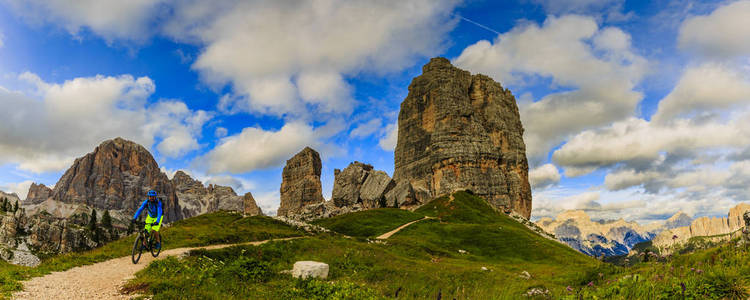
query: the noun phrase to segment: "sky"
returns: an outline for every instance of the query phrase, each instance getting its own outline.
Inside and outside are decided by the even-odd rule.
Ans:
[[[24,199],[32,181],[53,186],[74,159],[92,151],[102,141],[120,136],[146,146],[169,177],[181,169],[203,182],[232,186],[238,193],[251,192],[264,212],[273,214],[278,207],[282,168],[286,160],[308,145],[319,151],[323,159],[322,180],[324,197],[330,198],[335,168],[343,169],[352,161],[366,162],[392,175],[399,106],[408,93],[408,85],[431,57],[443,56],[462,69],[491,76],[515,94],[522,119],[533,194],[532,218],[553,217],[567,209],[583,209],[595,218],[649,222],[663,220],[680,211],[693,216],[723,216],[737,203],[750,199],[750,1],[675,1],[567,0],[479,1],[420,0],[408,1],[240,1],[150,0],[124,1],[0,0],[0,190],[16,193]]]

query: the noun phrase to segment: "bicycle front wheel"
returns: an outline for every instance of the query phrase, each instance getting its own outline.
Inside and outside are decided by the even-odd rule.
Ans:
[[[140,258],[142,253],[142,249],[141,244],[142,244],[141,239],[141,235],[138,235],[135,240],[132,251],[131,257],[133,264],[137,264]]]

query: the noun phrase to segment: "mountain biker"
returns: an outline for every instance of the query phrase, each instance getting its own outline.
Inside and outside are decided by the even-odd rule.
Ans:
[[[157,192],[151,189],[147,194],[148,199],[143,202],[133,217],[132,222],[136,221],[143,210],[147,207],[147,213],[145,229],[150,233],[153,230],[157,242],[155,247],[160,250],[161,246],[161,240],[159,232],[163,219],[163,212],[161,200],[157,198]],[[146,248],[146,242],[144,239],[143,243],[143,247]]]

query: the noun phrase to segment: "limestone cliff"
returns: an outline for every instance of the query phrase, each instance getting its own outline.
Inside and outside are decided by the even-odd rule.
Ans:
[[[523,138],[523,130],[516,101],[512,93],[487,76],[475,75],[455,67],[445,58],[434,58],[422,68],[423,74],[413,79],[409,87],[408,97],[402,102],[398,120],[398,139],[395,151],[395,166],[394,179],[408,195],[410,191],[418,205],[435,197],[463,189],[467,189],[484,198],[497,208],[512,210],[529,219],[532,205],[531,191],[528,179],[528,166]]]
[[[676,248],[686,243],[690,238],[697,237],[710,237],[714,242],[731,239],[735,233],[741,230],[744,226],[743,214],[747,211],[750,211],[750,204],[746,203],[741,203],[730,209],[727,217],[717,218],[713,217],[701,217],[696,219],[688,226],[675,228],[663,231],[653,239],[653,245],[659,249],[664,254],[669,254]]]

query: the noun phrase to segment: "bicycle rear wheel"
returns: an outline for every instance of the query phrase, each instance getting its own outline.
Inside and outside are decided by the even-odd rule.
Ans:
[[[153,231],[152,231],[150,239],[150,251],[153,257],[158,257],[159,253],[160,255],[161,248],[157,249],[156,248],[156,239],[153,235]]]
[[[137,264],[141,256],[142,250],[141,243],[142,245],[141,239],[141,235],[139,234],[136,238],[133,247],[131,255],[131,257],[133,264]]]

